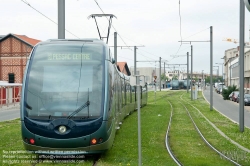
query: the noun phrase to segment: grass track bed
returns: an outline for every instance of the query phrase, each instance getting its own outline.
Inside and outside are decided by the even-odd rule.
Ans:
[[[174,112],[173,118],[172,121],[172,126],[170,132],[170,143],[172,147],[171,148],[173,152],[180,162],[184,165],[230,165],[230,163],[229,162],[225,160],[221,160],[219,155],[208,147],[202,140],[201,138],[195,129],[193,124],[184,107],[180,102],[176,102],[174,101],[179,101],[178,97],[180,93],[174,97],[170,98],[169,101],[173,104]],[[213,162],[216,161],[216,163]]]
[[[199,97],[199,99],[191,102],[189,96],[185,93],[184,92],[182,98],[185,102],[186,106],[189,110],[194,120],[204,136],[209,142],[211,144],[218,150],[228,157],[242,165],[250,165],[250,154],[240,149],[222,136],[210,125],[198,111],[191,106],[192,105],[199,109],[200,112],[210,121],[225,134],[231,139],[235,141],[241,145],[247,148],[249,148],[250,137],[249,130],[250,129],[246,128],[244,133],[240,133],[237,124],[235,124],[222,115],[216,111],[215,110],[211,111],[210,110],[209,104],[205,101],[200,92]]]
[[[165,137],[168,123],[170,116],[171,111],[170,106],[167,102],[165,98],[166,92],[157,93],[156,105],[154,102],[154,93],[150,91],[149,96],[149,104],[141,109],[141,120],[142,156],[142,161],[143,165],[153,166],[160,165],[158,166],[167,165],[176,165],[173,160],[169,156],[165,146]],[[134,112],[133,114],[126,118],[116,136],[114,146],[105,154],[102,157],[98,163],[98,165],[104,166],[113,165],[138,165],[138,158],[137,119],[137,112]]]

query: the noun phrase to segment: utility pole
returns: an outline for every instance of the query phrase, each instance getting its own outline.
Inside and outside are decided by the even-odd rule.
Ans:
[[[166,82],[165,75],[166,77],[165,66],[165,61],[164,63],[164,88],[166,88],[165,85],[166,87]]]
[[[137,66],[136,66],[136,49],[138,48],[136,46],[134,46],[134,76],[136,76],[137,75],[136,69],[137,70]],[[137,84],[139,83],[136,81]],[[137,80],[137,79],[136,79]]]
[[[190,84],[191,90],[191,100],[193,100],[193,87],[192,89],[193,83],[193,47],[191,44],[191,86]]]
[[[191,85],[189,79],[189,52],[187,52],[187,55],[169,55],[173,57],[187,56],[187,65],[186,63],[187,67],[187,79],[186,77],[187,81],[187,94],[189,90],[188,86],[188,82],[190,87],[191,87]],[[179,64],[179,66],[182,65],[184,64]],[[192,91],[192,88],[191,89]]]
[[[114,32],[114,55],[115,63],[117,66],[117,32]]]
[[[58,0],[58,39],[65,39],[65,0]]]
[[[240,0],[240,16],[239,33],[240,45],[239,62],[239,81],[240,85],[239,89],[239,93],[241,96],[239,99],[239,124],[240,132],[244,132],[244,55],[245,55],[244,51],[245,41],[244,39],[245,35],[244,30],[245,32],[245,8],[244,1],[242,0]],[[248,2],[249,4],[249,1]]]
[[[161,92],[161,57],[159,57],[159,67],[160,69],[159,74],[159,78],[160,90]]]
[[[181,42],[189,42],[190,44],[193,42],[210,42],[210,110],[212,110],[213,106],[213,95],[212,82],[213,66],[212,68],[213,64],[213,28],[214,27],[210,26],[210,40],[208,41],[178,41]],[[192,80],[193,62],[193,48],[191,44],[191,80]],[[192,87],[191,90],[191,101],[193,97],[192,92]]]
[[[214,64],[222,65],[222,82],[224,82],[223,79],[224,81],[223,76],[223,69],[224,63],[216,63]]]
[[[217,67],[217,78],[218,80],[219,72],[219,66],[214,66],[212,67]]]
[[[190,84],[189,81],[189,52],[187,52],[187,92],[188,94]],[[189,83],[189,87],[188,85]]]
[[[213,28],[214,27],[210,26],[210,111],[214,110],[213,109],[213,66],[212,68],[213,64]]]

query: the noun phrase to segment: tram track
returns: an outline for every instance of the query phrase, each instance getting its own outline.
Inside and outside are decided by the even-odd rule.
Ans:
[[[165,139],[165,144],[167,149],[170,156],[178,166],[182,166],[183,165],[176,157],[171,149],[169,142],[169,138],[170,138],[169,134],[171,126],[173,111],[173,107],[170,101],[168,101],[171,107],[171,113],[168,126]]]
[[[240,164],[228,157],[218,150],[208,142],[206,138],[203,135],[201,131],[200,131],[193,118],[187,107],[182,103],[180,103],[185,109],[187,113],[189,118],[190,118],[193,125],[195,129],[201,138],[204,143],[211,149],[218,154],[221,158],[226,160],[230,162],[234,165],[240,166]],[[170,101],[168,100],[167,100],[171,107],[171,114],[169,120],[169,122],[166,134],[165,143],[167,149],[170,156],[177,165],[180,166],[184,165],[184,163],[181,163],[171,149],[170,144],[170,137],[169,135],[171,127],[172,119],[174,112],[173,114],[174,109]],[[191,104],[186,102],[186,101],[181,98],[183,96],[181,95],[180,97],[182,101],[186,103],[187,104],[192,105],[190,106],[194,107],[196,107]]]
[[[231,159],[222,153],[209,143],[205,137],[203,135],[196,124],[187,108],[184,104],[180,103],[185,109],[187,112],[187,113],[189,116],[196,130],[202,139],[207,145],[209,147],[214,151],[220,155],[220,156],[229,161],[235,165],[240,166],[240,164]]]
[[[211,121],[207,119],[205,115],[203,114],[202,113],[199,109],[192,104],[191,104],[183,99],[182,100],[182,96],[181,94],[180,98],[182,101],[188,104],[196,110],[197,110],[200,115],[216,130],[219,134],[228,140],[233,144],[235,145],[240,149],[248,153],[250,153],[250,149],[247,148],[241,145],[230,138],[217,127],[216,126],[216,125],[211,122]]]

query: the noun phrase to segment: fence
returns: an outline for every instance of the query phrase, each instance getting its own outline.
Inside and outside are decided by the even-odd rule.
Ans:
[[[12,105],[19,104],[21,95],[22,84],[16,83],[9,83],[6,81],[0,81],[0,108],[4,107],[2,106],[7,106]]]

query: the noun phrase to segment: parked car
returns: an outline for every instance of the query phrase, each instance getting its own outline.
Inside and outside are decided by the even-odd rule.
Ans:
[[[228,87],[224,85],[223,84],[223,88],[220,88],[220,92],[218,93],[222,94],[222,90],[224,89],[228,89]]]
[[[234,91],[231,98],[232,100],[232,101],[236,102],[237,100],[238,94],[239,96],[239,91]]]
[[[218,93],[220,93],[220,88],[221,90],[222,86],[224,86],[224,83],[215,83],[215,91]]]
[[[219,83],[215,89],[215,90],[218,94],[220,92],[220,88],[222,88],[222,85],[219,85]]]
[[[240,96],[239,94],[236,100],[237,103],[239,103],[239,100]]]
[[[250,105],[250,94],[245,94],[244,99],[244,104],[245,106]]]
[[[232,94],[229,95],[229,100],[232,101],[232,97],[234,93],[234,91],[230,93]]]
[[[250,105],[250,94],[245,94],[244,97],[244,104],[245,106]],[[239,103],[239,100],[240,96],[238,95],[237,99],[237,103]]]

